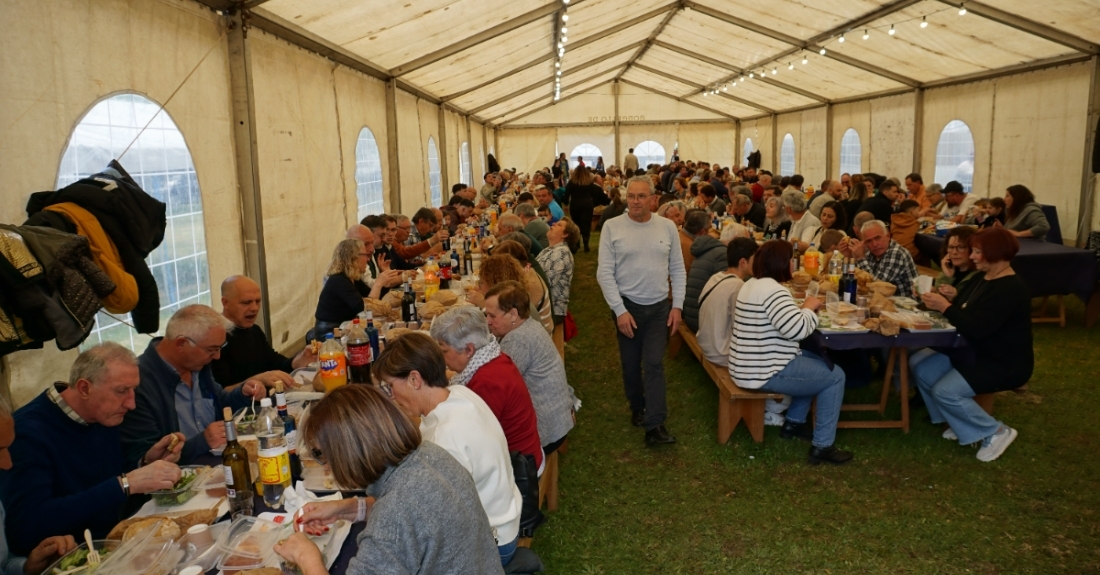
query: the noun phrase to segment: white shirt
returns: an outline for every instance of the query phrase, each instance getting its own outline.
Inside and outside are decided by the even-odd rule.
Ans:
[[[728,362],[729,344],[738,292],[744,283],[738,276],[722,271],[710,277],[700,293],[700,298],[709,293],[702,302],[699,311],[699,327],[697,338],[705,357],[713,363],[724,365]]]
[[[945,203],[942,214],[945,218],[951,218],[960,214],[964,215],[968,215],[971,209],[978,199],[974,193],[968,193],[962,202],[957,206],[953,207]]]
[[[792,220],[791,228],[788,234],[788,238],[795,239],[795,238],[806,241],[803,237],[808,230],[815,230],[815,228],[820,227],[821,223],[819,219],[807,210],[801,219],[797,221]]]
[[[421,420],[420,428],[423,440],[430,441],[443,448],[471,473],[480,499],[491,526],[496,532],[498,546],[510,543],[518,536],[522,503],[522,496],[515,482],[506,439],[498,420],[484,401],[474,392],[462,386],[448,386],[449,396]]]

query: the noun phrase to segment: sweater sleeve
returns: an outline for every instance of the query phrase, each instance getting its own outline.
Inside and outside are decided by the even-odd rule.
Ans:
[[[817,328],[817,317],[813,312],[807,309],[800,309],[795,303],[792,297],[784,288],[776,291],[767,298],[763,304],[770,321],[775,328],[784,338],[794,341],[800,341],[810,335]]]
[[[62,473],[49,458],[51,438],[45,433],[22,433],[12,448],[14,460],[19,464],[10,471],[13,475],[6,485],[5,500],[8,504],[6,523],[19,528],[6,530],[9,544],[16,550],[27,553],[46,538],[57,535],[76,534],[104,517],[116,514],[126,499],[116,476],[89,487],[84,491],[61,497],[50,497],[55,492],[54,478],[57,473]],[[83,462],[73,462],[74,465],[91,464],[95,456],[89,454],[90,459]]]
[[[617,286],[615,276],[616,257],[614,252],[613,235],[613,227],[605,226],[601,234],[598,258],[597,280],[606,301],[616,317],[622,315],[626,310]],[[681,287],[681,306],[682,304],[683,292]],[[683,264],[681,255],[681,268]]]
[[[1029,230],[1034,238],[1044,238],[1050,229],[1049,223],[1041,208],[1036,205],[1023,220],[1022,224],[1019,227],[1021,231]]]
[[[672,296],[672,307],[675,309],[683,309],[686,290],[687,271],[684,263],[682,250],[678,249],[679,243],[679,234],[675,226],[670,221],[666,228],[670,230],[669,237],[670,242],[669,257],[669,268]]]
[[[150,388],[159,384],[147,369],[142,369],[141,383],[135,391],[135,409],[128,412],[119,428],[125,462],[136,464],[159,439],[172,432],[179,430],[178,424],[172,429],[162,428],[158,419],[158,413],[171,418],[175,417],[174,405],[163,406],[155,405],[155,398]],[[188,445],[185,443],[182,453],[181,461],[187,455]]]

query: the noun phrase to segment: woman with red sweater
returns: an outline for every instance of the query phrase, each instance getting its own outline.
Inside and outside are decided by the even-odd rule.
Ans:
[[[541,472],[543,455],[537,428],[537,418],[528,389],[519,371],[510,358],[502,353],[496,340],[490,335],[484,313],[476,306],[461,306],[450,310],[432,320],[431,334],[441,347],[447,368],[457,373],[450,380],[450,385],[462,385],[476,393],[489,407],[499,421],[508,443],[508,449],[533,458],[534,464]]]

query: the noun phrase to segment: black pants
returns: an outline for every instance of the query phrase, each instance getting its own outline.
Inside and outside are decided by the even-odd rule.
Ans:
[[[632,411],[645,411],[645,428],[649,430],[663,424],[667,417],[666,382],[664,374],[663,361],[669,337],[668,319],[671,309],[671,302],[666,299],[652,305],[641,305],[624,298],[623,303],[637,325],[633,332],[633,337],[629,338],[617,330],[617,337],[623,375],[624,390]]]
[[[589,246],[589,240],[591,234],[594,208],[592,203],[581,203],[573,202],[570,206],[570,216],[580,229],[583,246],[586,250]]]

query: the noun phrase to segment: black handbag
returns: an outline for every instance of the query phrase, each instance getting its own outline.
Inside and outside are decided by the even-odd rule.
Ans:
[[[545,522],[546,518],[539,509],[539,490],[538,469],[534,456],[522,454],[516,450],[509,453],[516,483],[522,497],[522,506],[519,537],[532,537],[536,528]]]

